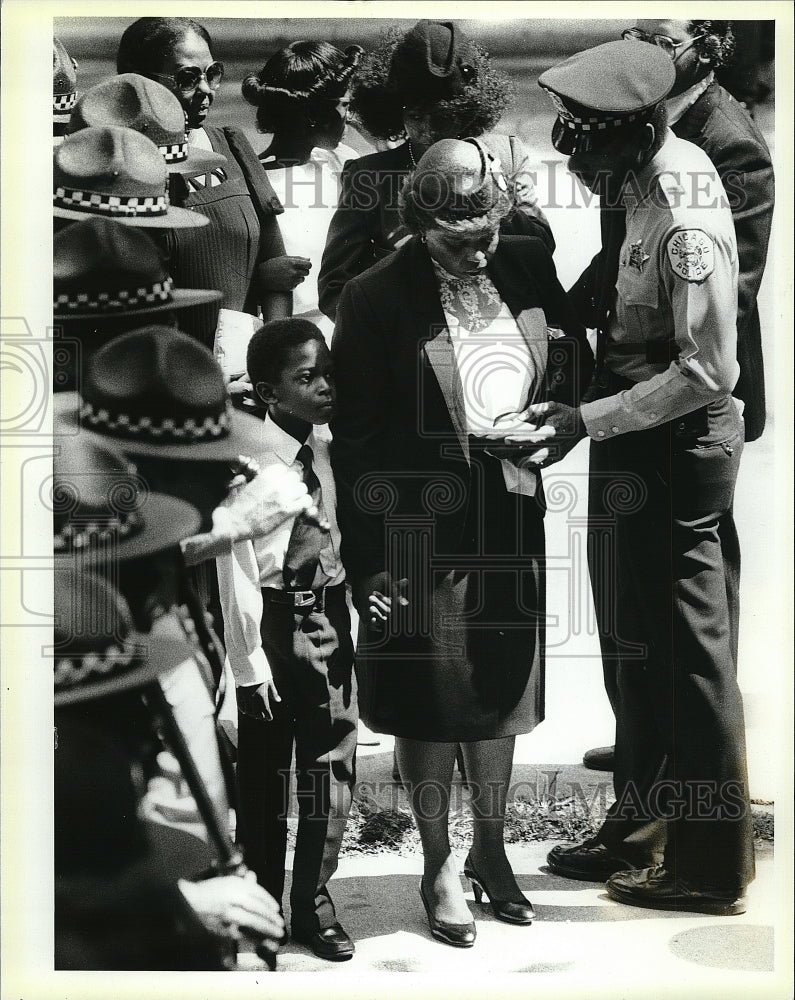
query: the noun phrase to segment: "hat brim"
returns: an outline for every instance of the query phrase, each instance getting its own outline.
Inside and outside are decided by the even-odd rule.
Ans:
[[[90,549],[76,553],[55,553],[56,563],[68,561],[78,557],[81,565],[91,566],[107,562],[109,558],[124,562],[144,557],[176,547],[184,539],[190,537],[198,532],[201,522],[200,514],[192,505],[181,499],[160,493],[151,492],[146,495],[139,510],[144,522],[144,528],[136,534],[118,541],[113,548],[94,551]]]
[[[194,657],[194,651],[188,643],[181,640],[137,634],[132,634],[128,639],[141,647],[141,662],[131,669],[112,676],[90,679],[78,685],[54,693],[54,703],[56,707],[87,702],[99,698],[114,695],[146,686],[156,680],[163,674],[184,662]],[[69,658],[66,653],[63,658]]]
[[[53,319],[64,322],[71,320],[80,321],[95,319],[99,321],[136,316],[145,316],[151,314],[174,311],[219,301],[224,297],[221,291],[206,289],[178,289],[172,291],[170,301],[154,305],[147,305],[146,308],[107,312],[95,312],[79,313],[71,311],[67,313],[53,312]]]
[[[129,217],[111,216],[101,213],[88,212],[53,206],[53,217],[78,221],[96,216],[111,218],[120,224],[146,229],[168,229],[197,228],[209,225],[210,219],[197,211],[170,206],[165,215],[150,217]]]
[[[90,433],[98,443],[111,444],[128,457],[145,456],[160,458],[172,458],[184,461],[214,461],[235,463],[241,455],[255,458],[262,451],[264,443],[262,419],[234,408],[230,412],[231,432],[224,438],[189,445],[155,443],[102,433],[81,425],[79,411],[81,400],[76,391],[54,393],[54,415],[61,422],[64,433]]]
[[[218,168],[224,168],[229,160],[221,154],[211,151],[190,147],[187,159],[180,162],[165,163],[169,173],[180,174],[187,177],[198,176]]]

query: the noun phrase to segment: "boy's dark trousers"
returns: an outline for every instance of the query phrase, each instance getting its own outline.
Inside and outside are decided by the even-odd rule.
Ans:
[[[313,931],[331,926],[337,918],[326,885],[335,870],[354,788],[358,713],[349,610],[343,584],[316,591],[316,604],[310,608],[296,608],[284,602],[290,597],[283,592],[263,588],[262,643],[282,702],[271,703],[273,721],[256,720],[240,712],[238,735],[238,839],[243,846],[247,865],[256,873],[259,882],[281,904],[284,885],[292,751],[294,744],[298,822],[290,903],[292,926]]]

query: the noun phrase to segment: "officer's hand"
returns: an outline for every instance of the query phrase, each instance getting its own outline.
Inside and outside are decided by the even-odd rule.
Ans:
[[[275,899],[257,883],[252,871],[242,878],[237,875],[220,876],[197,882],[179,880],[178,885],[183,894],[204,925],[213,933],[238,940],[241,930],[251,932],[253,936],[279,941],[284,934],[284,922]]]
[[[233,541],[237,542],[262,537],[274,531],[301,512],[305,512],[323,529],[328,531],[328,523],[318,521],[318,512],[309,495],[306,486],[297,471],[280,464],[264,467],[254,479],[234,488],[224,506],[229,515]]]
[[[371,627],[378,628],[387,622],[392,614],[393,600],[402,607],[408,606],[408,600],[405,594],[408,584],[408,578],[403,578],[395,584],[391,594],[385,594],[376,589],[369,596],[369,622]]]
[[[270,291],[290,292],[299,284],[304,281],[313,266],[308,258],[284,255],[265,261],[259,265],[258,274],[260,286]]]
[[[531,405],[520,414],[526,422],[526,429],[514,426],[505,438],[505,445],[515,445],[524,457],[538,467],[549,465],[561,460],[587,434],[579,408],[574,408],[562,403],[550,401]],[[506,420],[513,423],[516,415],[506,415]]]
[[[280,702],[281,700],[275,685],[272,675],[269,675],[261,684],[239,686],[236,690],[238,710],[249,717],[260,720],[272,721],[273,716],[271,702]]]

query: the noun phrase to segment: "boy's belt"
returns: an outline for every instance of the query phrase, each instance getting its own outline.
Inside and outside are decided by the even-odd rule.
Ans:
[[[325,586],[309,590],[289,589],[282,589],[266,587],[262,589],[263,598],[275,604],[285,605],[301,612],[312,610],[322,611],[325,606],[327,593],[331,595],[338,590],[344,589],[344,584],[338,584],[333,586]]]

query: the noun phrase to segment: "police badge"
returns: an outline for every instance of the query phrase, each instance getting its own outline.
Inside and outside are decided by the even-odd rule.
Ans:
[[[677,276],[691,282],[700,282],[709,276],[714,268],[714,244],[706,233],[698,229],[677,231],[669,240],[666,249],[672,269]]]

